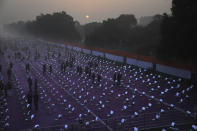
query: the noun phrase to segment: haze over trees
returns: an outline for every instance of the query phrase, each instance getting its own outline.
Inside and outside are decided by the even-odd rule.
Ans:
[[[122,15],[115,19],[110,19],[103,21],[102,25],[89,35],[87,36],[86,41],[89,44],[87,45],[91,45],[92,43],[95,45],[102,46],[108,44],[108,46],[112,46],[113,44],[118,45],[116,44],[121,44],[121,42],[125,42],[123,40],[127,41],[128,36],[127,36],[129,31],[135,26],[136,26],[137,22],[137,21],[134,15]]]
[[[71,15],[66,14],[66,12],[62,11],[63,12],[58,12],[51,14],[42,14],[36,17],[36,20],[32,21],[25,22],[21,21],[6,26],[7,29],[13,31],[17,31],[17,33],[26,34],[30,34],[39,37],[57,39],[70,41],[68,40],[76,41],[80,39],[80,36],[78,32],[75,27],[75,23]]]
[[[36,17],[37,18],[33,21],[24,22],[22,21],[8,25],[5,27],[13,32],[15,31],[24,34],[29,34],[33,35],[37,37],[48,38],[58,40],[70,41],[79,43],[84,44],[87,46],[94,47],[107,48],[117,50],[121,50],[133,53],[158,57],[161,59],[171,59],[188,61],[194,63],[196,58],[194,45],[197,43],[196,37],[197,23],[197,0],[172,0],[172,14],[170,15],[166,14],[160,15],[159,14],[151,17],[151,21],[148,25],[144,26],[138,24],[136,17],[132,14],[123,14],[116,18],[110,18],[100,23],[96,22],[89,23],[85,25],[80,25],[80,23],[73,20],[72,16],[69,15],[64,12],[58,12],[51,14],[42,14]]]
[[[109,19],[102,22],[100,26],[99,26],[91,33],[86,36],[86,40],[85,42],[88,46],[95,47],[109,48],[112,49],[125,50],[134,53],[146,55],[152,55],[156,53],[156,50],[160,44],[161,39],[160,30],[160,25],[163,17],[160,15],[156,15],[153,17],[153,21],[148,25],[147,26],[143,26],[137,25],[137,20],[134,15],[122,15],[117,18],[113,19]]]
[[[153,21],[153,17],[151,16],[146,16],[139,18],[139,20],[138,25],[145,26],[146,26],[152,22]]]

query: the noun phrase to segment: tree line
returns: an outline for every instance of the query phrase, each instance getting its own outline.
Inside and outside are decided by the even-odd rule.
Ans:
[[[196,63],[195,46],[197,42],[196,36],[197,24],[197,0],[172,0],[171,14],[154,15],[152,22],[146,26],[139,26],[136,17],[132,14],[123,14],[116,18],[110,18],[100,23],[98,22],[94,22],[82,25],[78,22],[73,20],[73,17],[69,15],[64,12],[58,12],[51,14],[42,14],[36,17],[36,20],[32,21],[24,22],[22,21],[15,23],[4,26],[10,30],[19,32],[23,34],[31,34],[35,36],[47,38],[51,38],[60,40],[80,42],[88,46],[92,47],[96,47],[107,48],[117,50],[122,50],[138,54],[155,56],[161,59],[168,59],[182,60],[193,63]]]
[[[160,27],[163,17],[162,15],[156,15],[153,17],[153,21],[151,23],[144,27],[137,24],[137,20],[134,15],[130,14],[126,14],[128,15],[121,15],[117,18],[112,19],[108,19],[102,22],[101,24],[94,27],[94,30],[86,35],[85,43],[89,46],[106,48],[120,50],[125,50],[129,52],[134,53],[146,55],[156,55],[156,49],[159,45],[161,40]]]
[[[5,25],[5,28],[10,31],[19,33],[25,35],[27,34],[32,35],[38,37],[56,39],[60,40],[73,41],[78,41],[80,38],[80,36],[78,32],[75,27],[75,21],[74,21],[72,16],[68,15],[66,12],[62,11],[63,12],[56,12],[52,14],[42,14],[36,17],[36,19],[32,21],[26,21],[28,22],[21,21],[7,25]]]
[[[197,37],[196,39],[197,33],[196,34],[197,26],[197,1],[195,0],[173,0],[172,3],[172,7],[171,9],[172,15],[163,14],[164,18],[162,22],[161,29],[161,35],[162,37],[161,46],[158,50],[158,56],[160,56],[163,58],[168,58],[170,57],[175,59],[179,59],[192,63],[197,63],[196,51]]]

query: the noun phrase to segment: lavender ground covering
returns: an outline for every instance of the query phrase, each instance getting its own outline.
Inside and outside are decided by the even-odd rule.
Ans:
[[[15,50],[10,48],[3,52],[5,54],[0,56],[0,63],[2,66],[2,74],[4,83],[8,83],[7,74],[7,69],[10,62],[14,64],[12,71],[12,89],[7,91],[9,96],[5,97],[2,91],[0,100],[1,104],[0,111],[0,130],[13,131],[33,129],[37,125],[37,130],[47,131],[54,130],[102,130],[134,130],[134,128],[140,130],[150,128],[171,126],[173,122],[177,125],[181,124],[194,122],[195,105],[197,107],[196,87],[186,80],[176,77],[163,75],[159,73],[155,73],[148,70],[130,65],[119,65],[112,61],[89,55],[68,49],[51,46],[45,42],[37,40],[15,40],[9,43],[11,48],[13,45],[19,49]],[[38,79],[39,107],[38,111],[35,111],[33,103],[31,111],[27,107],[27,94],[29,90],[27,80],[30,76],[33,80]],[[84,71],[85,66],[91,61],[97,63],[98,67],[91,67],[92,73],[99,74],[103,77],[100,83],[96,78],[94,83],[91,76],[90,78]],[[73,67],[67,67],[65,73],[60,70],[60,61],[68,62],[72,55],[75,59],[73,63]],[[113,76],[116,71],[122,74],[121,85],[114,85]],[[20,52],[25,60],[15,59],[14,53]],[[77,65],[83,68],[83,72],[80,76],[76,70]],[[42,67],[45,63],[47,68],[46,74],[43,74]],[[30,63],[30,72],[26,72],[26,63]],[[78,119],[83,119],[83,126],[79,126]],[[48,65],[52,65],[53,69],[52,73],[49,72]],[[40,56],[37,60],[35,60],[36,52],[39,52]],[[29,49],[23,50],[27,45]],[[11,56],[10,60],[7,55]],[[60,57],[57,56],[61,53]]]

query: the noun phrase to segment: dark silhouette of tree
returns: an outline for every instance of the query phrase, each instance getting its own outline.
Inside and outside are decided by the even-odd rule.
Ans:
[[[42,14],[36,17],[36,20],[32,21],[24,22],[20,22],[8,25],[7,26],[9,29],[13,31],[14,30],[24,34],[25,33],[29,33],[39,37],[49,38],[65,40],[79,40],[80,38],[80,36],[75,27],[75,23],[73,19],[70,15],[66,14],[66,12],[62,11],[63,12],[58,12],[51,14]]]
[[[128,15],[122,14],[124,15],[120,15],[116,20],[117,20],[117,23],[120,29],[125,30],[129,30],[136,26],[137,22],[137,20],[134,15],[130,15],[126,14]]]
[[[122,15],[115,19],[108,19],[102,22],[103,23],[90,34],[86,37],[86,42],[87,42],[89,46],[93,46],[98,45],[96,46],[104,47],[108,46],[109,47],[121,45],[122,42],[123,44],[123,41],[128,39],[128,34],[131,29],[136,26],[137,22],[137,21],[134,15]]]
[[[160,53],[159,55],[163,57],[163,58],[167,57],[171,57],[176,59],[185,60],[193,62],[197,62],[193,60],[197,58],[196,57],[195,53],[196,49],[194,48],[196,43],[197,43],[196,35],[197,25],[197,1],[195,0],[173,0],[172,2],[172,6],[171,10],[172,12],[172,16],[167,16],[169,15],[164,14],[164,20],[163,20],[161,32],[162,32],[162,46],[159,51]]]
[[[121,15],[117,18],[104,20],[102,23],[93,22],[82,26],[79,22],[73,20],[73,18],[64,12],[57,12],[52,14],[42,14],[36,17],[35,21],[19,22],[15,23],[5,26],[10,30],[19,32],[23,34],[30,34],[39,37],[54,39],[68,41],[79,41],[83,42],[89,46],[94,47],[101,47],[113,49],[118,50],[124,50],[133,53],[141,54],[146,55],[156,55],[158,47],[162,47],[158,54],[162,52],[163,54],[170,55],[174,53],[174,50],[169,50],[168,47],[176,48],[175,44],[171,45],[173,42],[174,35],[177,31],[178,25],[174,20],[176,18],[166,15],[155,15],[152,22],[146,26],[141,26],[137,25],[137,21],[134,15]],[[161,45],[160,46],[161,41],[161,32],[162,34],[162,43],[166,43]],[[160,28],[162,24],[162,32]]]
[[[86,37],[87,36],[94,32],[94,31],[102,25],[102,23],[94,22],[86,24],[83,26]]]
[[[134,53],[146,55],[156,55],[157,51],[157,49],[160,45],[161,38],[160,29],[161,24],[163,19],[163,15],[155,15],[152,22],[149,25],[145,26],[139,26],[137,25],[137,21],[134,15],[122,15],[115,19],[109,19],[102,22],[101,25],[94,29],[91,33],[87,33],[86,40],[86,44],[89,46],[107,48],[118,50],[125,50],[129,52]]]

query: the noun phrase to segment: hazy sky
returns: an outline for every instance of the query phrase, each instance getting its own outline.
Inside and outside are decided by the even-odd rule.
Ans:
[[[51,13],[57,11],[65,11],[69,14],[74,17],[74,19],[78,21],[83,24],[86,23],[94,21],[101,21],[108,18],[113,18],[118,16],[121,14],[134,14],[138,18],[142,16],[149,16],[160,13],[160,14],[165,12],[168,13],[170,12],[171,4],[171,0],[0,0],[0,23],[8,23],[20,20],[31,20],[35,19],[36,16],[42,13]],[[85,18],[86,14],[90,16],[89,20]]]

